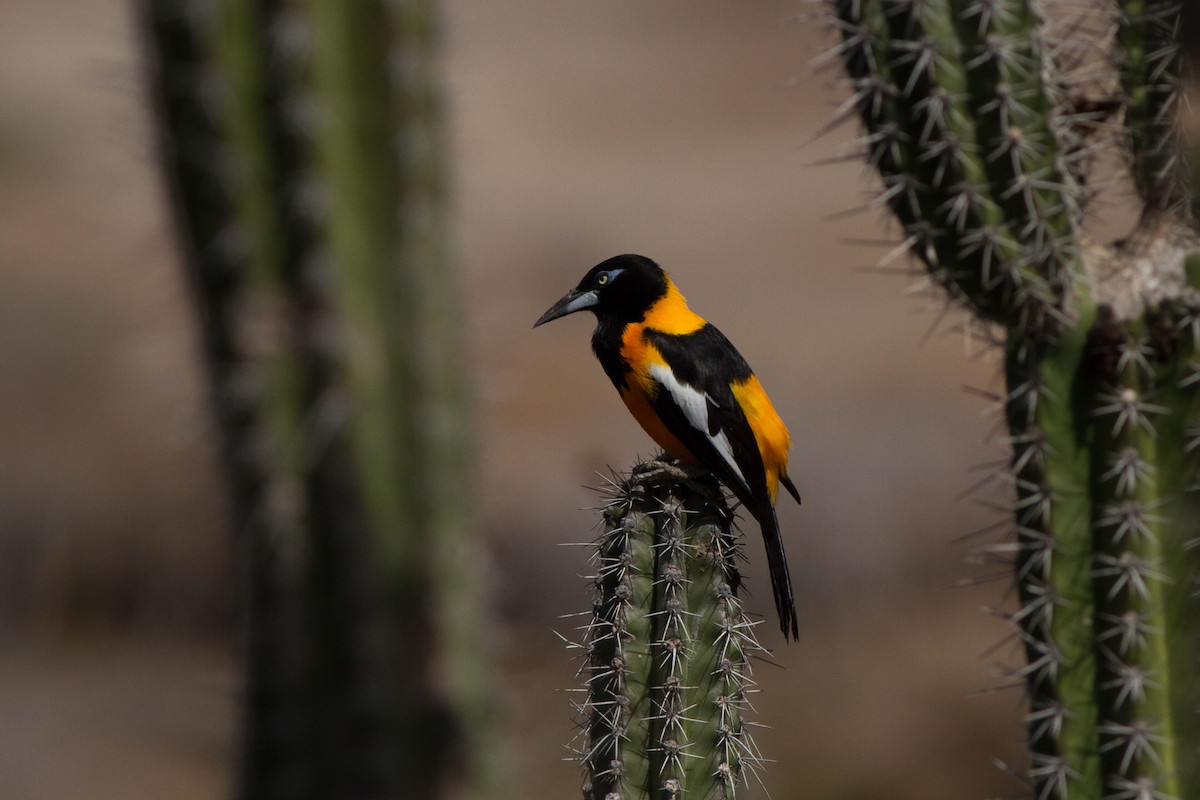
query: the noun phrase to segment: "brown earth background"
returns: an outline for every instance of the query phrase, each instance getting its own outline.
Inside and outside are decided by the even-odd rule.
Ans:
[[[872,271],[894,236],[877,212],[842,215],[867,203],[873,183],[860,163],[819,164],[842,152],[855,131],[850,125],[816,138],[844,96],[833,72],[805,78],[830,37],[803,2],[561,2],[445,3],[445,59],[456,189],[453,213],[478,446],[476,473],[462,480],[491,566],[491,604],[509,775],[522,798],[578,797],[576,766],[564,762],[575,664],[556,636],[588,602],[583,550],[559,545],[590,538],[599,472],[629,466],[652,447],[624,410],[589,351],[590,324],[581,315],[532,332],[530,323],[595,263],[616,252],[642,252],[670,269],[696,309],[718,323],[754,365],[795,437],[792,473],[806,502],[780,504],[801,615],[800,642],[784,647],[771,621],[760,629],[777,662],[759,667],[758,746],[772,760],[765,782],[773,798],[980,798],[1019,794],[1022,787],[993,766],[994,758],[1021,763],[1020,692],[992,692],[1016,658],[1003,625],[980,608],[1006,604],[1006,581],[951,588],[988,571],[968,562],[977,543],[958,539],[997,520],[996,512],[961,499],[1003,457],[987,402],[963,386],[997,389],[996,358],[964,337],[960,316],[910,290],[918,281],[895,271]],[[9,800],[206,800],[231,796],[238,696],[230,541],[194,330],[156,175],[129,4],[115,0],[5,0],[0,15],[0,766],[0,796]],[[760,544],[752,530],[748,571],[758,611],[770,611]]]

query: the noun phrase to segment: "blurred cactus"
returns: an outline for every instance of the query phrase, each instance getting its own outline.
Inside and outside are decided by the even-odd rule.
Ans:
[[[247,621],[245,719],[241,795],[256,800],[279,798],[491,796],[496,783],[486,726],[492,704],[484,668],[479,599],[479,551],[469,542],[464,503],[467,425],[457,343],[457,319],[443,223],[445,175],[435,63],[436,23],[432,0],[144,0],[142,7],[150,84],[159,123],[161,157],[170,186],[191,285],[197,300],[231,485]]]
[[[848,113],[864,126],[863,150],[885,186],[879,200],[899,220],[907,248],[954,301],[1002,329],[1007,388],[1002,398],[1013,457],[1004,476],[1015,492],[1016,542],[997,549],[1013,555],[1020,606],[1011,616],[1029,662],[1019,673],[1029,696],[1027,778],[1038,799],[1200,799],[1200,504],[1200,245],[1197,184],[1185,165],[1180,123],[1183,20],[1192,10],[1177,0],[1041,0],[828,0],[841,41],[836,50],[852,87]],[[1142,209],[1136,228],[1123,240],[1108,243],[1089,237],[1089,202],[1110,189],[1099,167],[1110,153],[1120,153]]]
[[[690,480],[658,461],[637,466],[629,479],[614,484],[607,506],[603,509],[604,529],[597,543],[594,605],[581,646],[585,651],[586,700],[579,708],[583,746],[578,753],[586,772],[584,800],[652,798],[731,798],[760,761],[742,719],[752,685],[748,657],[760,649],[737,595],[741,579],[735,564],[740,546],[723,493],[710,474]]]

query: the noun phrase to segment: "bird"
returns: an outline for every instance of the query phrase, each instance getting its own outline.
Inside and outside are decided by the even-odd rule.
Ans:
[[[800,504],[800,494],[787,472],[791,435],[747,362],[720,330],[692,310],[671,277],[653,260],[634,253],[609,258],[588,271],[576,286],[550,307],[532,327],[584,310],[594,312],[597,322],[592,339],[593,352],[636,421],[669,456],[684,464],[706,467],[729,489],[761,526],[768,562],[774,600],[784,638],[798,639],[798,624],[788,565],[775,508],[780,483]]]

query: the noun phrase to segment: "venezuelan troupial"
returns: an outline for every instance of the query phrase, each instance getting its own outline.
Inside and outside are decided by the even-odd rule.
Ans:
[[[598,319],[591,347],[634,418],[666,453],[683,463],[706,467],[730,490],[761,525],[779,622],[785,638],[799,635],[787,561],[775,511],[778,486],[782,484],[799,503],[800,495],[786,473],[791,436],[746,360],[718,329],[688,308],[687,302],[668,275],[654,261],[636,254],[614,256],[591,269],[580,282],[536,321],[534,327],[578,311],[591,310]]]

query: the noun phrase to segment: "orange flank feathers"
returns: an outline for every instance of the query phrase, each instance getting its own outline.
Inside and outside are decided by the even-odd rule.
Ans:
[[[790,434],[761,385],[757,377],[752,374],[748,379],[731,383],[732,393],[742,410],[753,433],[762,458],[772,505],[776,502],[780,477],[787,477],[788,452],[791,442]]]
[[[667,454],[684,463],[693,465],[700,462],[675,435],[671,433],[662,420],[650,405],[647,394],[638,388],[621,391],[621,397],[631,414],[644,430]]]

